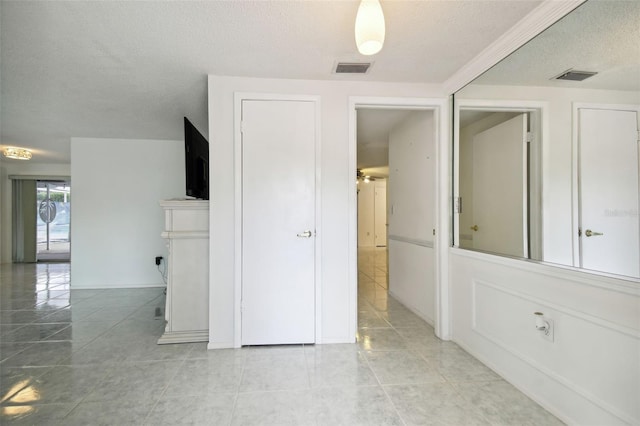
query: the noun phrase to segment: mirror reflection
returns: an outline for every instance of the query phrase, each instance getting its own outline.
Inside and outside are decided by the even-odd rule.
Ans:
[[[628,277],[640,277],[639,159],[640,61],[640,1],[600,1],[589,0],[454,95],[456,174],[454,193],[458,197],[454,242],[460,248],[559,264]]]

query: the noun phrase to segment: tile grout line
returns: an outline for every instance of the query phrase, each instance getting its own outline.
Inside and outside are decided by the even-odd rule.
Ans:
[[[373,368],[372,368],[368,358],[365,353],[364,357],[367,363],[367,365],[373,374],[377,381],[380,388],[383,392],[387,400],[392,406],[396,414],[402,423],[402,424],[406,426],[407,424],[405,420],[398,409],[396,405],[391,398],[381,381],[378,375]]]
[[[242,359],[242,368],[239,380],[237,386],[231,411],[229,420],[228,425],[231,426],[233,422],[237,408],[240,392],[240,388],[245,374],[245,370],[247,358],[247,354],[243,354]],[[239,349],[242,351],[242,348]]]

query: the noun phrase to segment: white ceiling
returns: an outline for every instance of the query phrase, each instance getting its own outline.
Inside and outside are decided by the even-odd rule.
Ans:
[[[20,1],[0,1],[0,144],[34,149],[34,161],[69,163],[69,141],[71,137],[183,139],[182,117],[187,115],[203,133],[207,134],[206,74],[305,79],[352,80],[441,83],[539,4],[540,0],[439,0],[421,1],[381,0],[387,27],[385,47],[371,59],[356,52],[353,30],[358,1],[310,1]],[[368,74],[359,76],[338,76],[331,72],[337,61],[370,61],[375,63]]]
[[[595,1],[591,0],[586,2],[481,76],[473,83],[488,84],[564,87],[615,90],[631,90],[640,91],[640,1],[636,0]],[[568,69],[598,72],[598,74],[581,82],[551,80]]]

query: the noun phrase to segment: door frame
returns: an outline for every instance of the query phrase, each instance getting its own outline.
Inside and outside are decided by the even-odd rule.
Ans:
[[[443,340],[451,340],[451,321],[449,297],[448,260],[448,253],[450,234],[448,202],[449,196],[449,133],[450,121],[445,119],[448,115],[448,99],[438,98],[369,97],[349,96],[349,182],[354,182],[357,171],[357,109],[400,109],[433,111],[435,127],[434,132],[436,164],[435,179],[435,200],[434,213],[436,232],[434,243],[435,260],[434,265],[435,293],[435,334]],[[348,251],[349,277],[349,334],[356,337],[357,329],[357,195],[355,185],[349,191]]]
[[[322,343],[321,325],[322,321],[321,297],[322,293],[321,278],[321,260],[320,252],[322,239],[321,220],[321,96],[266,93],[234,92],[234,190],[235,194],[234,221],[235,258],[234,263],[234,347],[238,348],[242,346],[241,334],[242,326],[242,257],[243,250],[242,231],[243,204],[242,191],[243,182],[242,129],[242,104],[244,100],[267,101],[294,101],[313,102],[315,106],[315,240],[314,244],[315,286],[315,343]]]
[[[625,111],[631,111],[636,112],[637,125],[640,130],[640,105],[634,104],[612,104],[594,103],[572,102],[572,160],[572,209],[571,222],[573,261],[573,266],[579,268],[581,264],[581,258],[582,254],[580,237],[578,235],[578,229],[580,225],[580,196],[579,143],[579,109],[586,109],[614,110]]]
[[[542,212],[545,194],[549,189],[544,186],[545,178],[549,173],[546,165],[549,161],[545,158],[548,154],[549,134],[549,105],[547,101],[515,100],[456,99],[453,108],[453,199],[457,200],[460,195],[459,182],[459,173],[460,169],[459,160],[460,109],[485,110],[495,112],[532,113],[529,122],[530,127],[540,131],[534,133],[534,148],[528,161],[537,163],[532,167],[533,171],[529,176],[530,191],[536,194],[535,199],[531,200],[528,205],[529,213],[529,236],[538,234],[540,238],[529,238],[529,256],[544,257],[544,245],[545,225],[543,221]],[[460,226],[458,213],[453,211],[453,247],[460,247],[460,239],[459,234]]]

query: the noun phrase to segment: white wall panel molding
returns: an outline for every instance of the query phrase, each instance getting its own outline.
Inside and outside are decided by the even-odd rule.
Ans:
[[[638,340],[640,341],[640,329],[635,329],[619,325],[607,320],[554,303],[531,295],[524,292],[514,290],[502,285],[474,279],[472,282],[473,300],[473,319],[472,328],[481,334],[481,329],[477,327],[476,311],[478,305],[476,297],[478,286],[484,286],[531,303],[537,306],[550,309],[555,312],[558,312],[593,324]]]
[[[420,244],[389,239],[389,294],[431,325],[435,324],[436,295],[435,290],[436,284],[433,272],[435,253],[434,249]]]
[[[411,238],[395,235],[388,235],[388,239],[391,240],[397,241],[420,246],[430,248],[434,248],[434,244],[433,241],[418,239]]]
[[[502,265],[524,271],[533,272],[539,275],[549,277],[555,278],[581,285],[585,285],[630,295],[640,297],[640,279],[628,277],[616,277],[595,271],[589,271],[581,270],[568,266],[547,264],[523,259],[516,259],[474,251],[455,248],[450,248],[450,255],[474,259],[497,265]]]
[[[578,330],[586,328],[593,331],[593,327],[580,322],[587,322],[603,329],[605,333],[615,332],[619,337],[608,335],[611,340],[620,342],[619,348],[628,347],[630,342],[637,345],[640,338],[640,331],[619,326],[607,321],[533,296],[496,283],[473,279],[471,284],[472,290],[472,327],[473,331],[573,392],[604,410],[614,415],[626,423],[633,424],[637,422],[632,416],[598,396],[591,390],[555,370],[564,363],[556,361],[554,356],[562,342],[554,343],[544,340],[534,326],[533,311],[543,311],[547,317],[557,320],[553,323],[563,329],[556,330],[561,339],[567,340],[569,334],[579,334]],[[513,330],[518,328],[522,319],[511,316],[512,323],[500,327],[505,318],[500,318],[501,313],[506,316],[505,307],[510,311],[521,312],[530,308],[531,315],[526,315],[525,321],[530,318],[530,326],[524,336],[514,339]],[[491,360],[487,363],[500,373],[502,368]],[[567,321],[567,316],[575,318],[578,322]],[[590,336],[598,336],[597,331]],[[632,370],[628,374],[635,374]],[[596,363],[593,368],[598,368]]]

